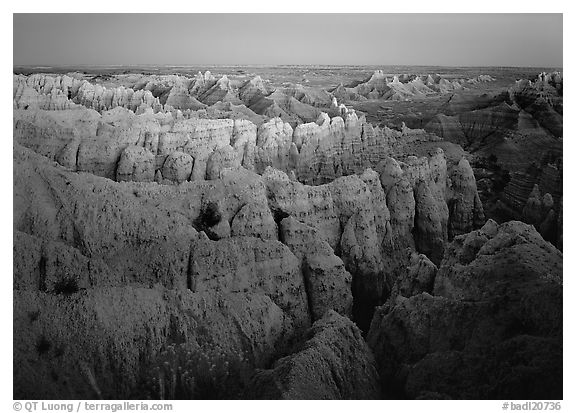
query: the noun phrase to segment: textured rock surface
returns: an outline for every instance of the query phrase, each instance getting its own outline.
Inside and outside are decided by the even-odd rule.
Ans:
[[[425,292],[432,293],[435,279],[438,269],[424,254],[411,253],[408,270],[397,278],[391,292],[390,300],[394,301],[398,295],[407,298]]]
[[[330,309],[334,310],[343,315],[351,316],[352,307],[352,293],[351,289],[352,277],[344,267],[342,260],[334,254],[333,250],[317,230],[298,221],[291,217],[281,220],[280,238],[301,261],[306,284],[307,292],[313,319],[318,320]]]
[[[194,163],[194,159],[189,154],[179,151],[175,151],[168,156],[165,161],[162,168],[162,178],[178,183],[181,183],[190,179]]]
[[[365,343],[358,328],[348,319],[331,311],[313,325],[306,336],[311,337],[299,346],[295,353],[276,361],[272,369],[258,372],[250,383],[249,398],[268,399],[375,399],[380,397],[379,381],[371,351]]]
[[[189,289],[194,292],[205,292],[209,293],[250,291],[251,292],[262,292],[271,297],[273,301],[289,315],[293,318],[296,327],[309,325],[308,311],[305,293],[304,281],[301,274],[298,261],[286,246],[276,241],[264,241],[259,239],[246,237],[236,237],[217,241],[201,240],[191,247],[189,278]]]
[[[30,294],[57,301],[84,291],[90,298],[94,293],[114,299],[102,288],[141,288],[143,294],[151,294],[150,288],[193,292],[195,303],[203,297],[215,306],[228,306],[230,313],[210,315],[225,318],[207,329],[212,336],[223,335],[219,330],[234,311],[261,312],[266,319],[254,319],[253,331],[267,331],[265,340],[249,351],[244,344],[228,348],[228,353],[242,351],[257,366],[284,348],[278,341],[283,337],[287,341],[313,320],[320,319],[329,308],[350,316],[354,300],[371,299],[372,306],[383,300],[393,284],[395,275],[386,268],[381,254],[394,243],[392,229],[395,224],[386,205],[389,200],[376,172],[368,170],[360,176],[342,177],[327,185],[307,186],[291,180],[282,172],[268,168],[262,177],[249,171],[226,168],[219,173],[220,179],[212,181],[184,182],[177,187],[140,182],[117,183],[91,175],[70,172],[25,148],[15,146],[14,224],[19,236],[41,238],[29,252],[18,246],[16,261],[26,265],[14,275]],[[116,379],[125,382],[125,392],[134,391],[135,372]],[[53,243],[68,257],[53,261],[50,257]],[[161,351],[168,342],[167,336],[161,336],[150,353]],[[162,180],[172,177],[167,167],[174,152],[164,161]],[[168,306],[166,314],[176,311],[158,294],[159,305]],[[153,356],[142,356],[134,346],[135,358],[145,357],[151,364]],[[147,149],[138,146],[126,152],[146,153]],[[238,343],[236,327],[229,334],[233,343]],[[278,228],[280,222],[280,238],[288,247],[276,241]],[[81,311],[91,314],[91,303]],[[97,381],[113,379],[97,376]],[[109,340],[100,335],[95,341]],[[54,338],[61,333],[50,330]],[[43,306],[44,298],[35,298]],[[203,231],[215,241],[196,231]],[[254,336],[251,343],[262,340]]]
[[[236,151],[229,145],[216,149],[210,156],[207,163],[206,179],[218,179],[222,170],[228,168],[238,168],[241,164],[241,159]]]
[[[304,398],[347,399],[388,397],[431,398],[561,398],[562,326],[562,255],[531,227],[515,222],[499,225],[485,218],[476,181],[477,161],[493,154],[486,148],[496,148],[503,156],[490,162],[516,168],[501,198],[547,239],[562,243],[562,161],[557,155],[562,107],[562,77],[546,74],[501,93],[477,94],[492,78],[463,79],[374,73],[369,80],[328,92],[318,87],[268,81],[240,72],[227,75],[122,74],[95,76],[84,74],[14,76],[13,253],[15,398],[153,398]],[[404,109],[424,127],[436,104],[442,113],[425,127],[466,146],[474,155],[421,129],[411,129],[396,121],[394,130],[382,125],[391,107]],[[519,162],[518,153],[533,152]],[[353,109],[341,103],[355,100]]]
[[[331,117],[315,108],[312,118],[293,127],[291,123],[275,116],[264,122],[248,114],[248,119],[234,119],[231,112],[222,107],[228,119],[207,119],[199,117],[203,109],[193,112],[188,109],[184,112],[167,104],[162,110],[150,109],[134,111],[124,105],[99,107],[97,112],[80,105],[69,115],[70,110],[62,111],[45,110],[36,106],[14,112],[14,134],[17,142],[62,162],[65,166],[114,179],[116,166],[124,149],[131,145],[145,147],[160,159],[176,151],[185,152],[196,160],[192,179],[215,179],[218,172],[223,168],[241,165],[250,170],[254,169],[261,174],[268,165],[287,172],[293,171],[300,182],[311,184],[327,183],[340,176],[360,173],[368,167],[373,167],[384,157],[400,152],[410,142],[433,140],[437,138],[420,131],[406,128],[400,132],[386,128],[374,127],[345,106],[338,109],[337,116]],[[309,92],[296,89],[282,92],[315,102],[320,98]],[[66,148],[67,153],[76,150],[77,157],[55,156]],[[218,110],[214,104],[210,111],[215,117]],[[181,79],[172,88],[183,88]]]
[[[454,236],[469,232],[471,230],[480,226],[484,223],[484,215],[482,205],[477,192],[476,183],[472,169],[468,161],[463,158],[454,169],[450,175],[451,181],[451,191],[453,195],[449,206],[450,210],[449,236]]]
[[[231,226],[231,231],[233,236],[248,236],[271,240],[278,239],[278,227],[270,210],[266,204],[250,202],[243,206],[234,217]]]
[[[155,170],[155,156],[148,150],[141,147],[129,146],[122,152],[116,172],[116,181],[129,181],[150,182],[154,180]]]
[[[140,366],[151,364],[166,345],[176,342],[196,343],[199,354],[210,353],[219,367],[232,356],[246,358],[244,369],[264,366],[274,354],[282,351],[297,327],[310,324],[299,261],[285,246],[250,238],[231,238],[216,242],[198,236],[191,224],[201,212],[201,206],[193,203],[203,198],[202,190],[227,200],[226,190],[239,203],[247,203],[241,196],[248,186],[221,182],[214,188],[160,186],[154,183],[115,183],[102,178],[69,173],[26,149],[15,147],[14,218],[15,237],[14,252],[14,329],[24,333],[16,335],[14,359],[23,368],[14,377],[17,397],[143,397],[138,389],[143,378]],[[214,264],[213,257],[203,255],[207,251],[238,251],[237,260],[229,264],[238,271],[227,272],[225,261]],[[223,278],[195,277],[194,268],[207,268],[202,274],[223,274]],[[258,192],[250,190],[250,199],[258,199]],[[198,292],[190,289],[193,279]],[[221,352],[220,356],[212,354],[216,348]],[[224,217],[232,213],[223,208]]]
[[[374,351],[383,383],[383,390],[393,397],[427,398],[436,393],[449,398],[498,398],[519,397],[529,399],[561,398],[562,367],[562,254],[543,239],[533,227],[514,221],[499,225],[490,220],[482,229],[457,237],[449,246],[434,281],[433,296],[426,292],[407,298],[400,296],[380,308],[373,319],[367,341]]]
[[[369,78],[353,87],[347,87],[341,86],[333,92],[336,97],[340,99],[351,100],[374,99],[395,100],[407,100],[437,93],[447,93],[457,89],[461,89],[468,84],[472,84],[480,82],[490,82],[495,80],[490,75],[480,75],[474,78],[449,80],[438,75],[425,75],[421,76],[415,75],[387,75],[381,70],[376,70]]]

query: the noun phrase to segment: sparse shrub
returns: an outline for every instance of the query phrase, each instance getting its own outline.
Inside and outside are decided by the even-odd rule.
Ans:
[[[64,355],[65,351],[63,346],[59,346],[55,348],[55,353],[54,353],[57,358],[62,357]]]
[[[40,311],[39,310],[35,310],[28,313],[29,319],[31,323],[37,321],[40,315]]]
[[[43,334],[38,340],[36,344],[36,350],[39,355],[42,355],[48,352],[51,348],[51,344]]]
[[[289,217],[289,214],[286,212],[278,208],[271,208],[271,213],[272,211],[274,221],[279,225],[281,221],[285,218]]]
[[[79,289],[77,280],[73,277],[66,276],[57,281],[54,285],[53,290],[55,294],[70,295],[76,293]]]
[[[218,205],[214,202],[210,202],[202,209],[200,215],[194,220],[193,225],[198,231],[202,231],[206,232],[208,228],[212,227],[220,222],[222,218],[222,216],[218,209]]]
[[[205,399],[233,399],[239,397],[253,371],[249,364],[241,354],[231,354],[215,349],[209,353],[185,343],[176,345],[172,344],[159,353],[145,380],[146,396],[151,399],[180,400]]]

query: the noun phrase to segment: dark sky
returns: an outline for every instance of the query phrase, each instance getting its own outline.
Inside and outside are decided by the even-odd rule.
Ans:
[[[562,14],[556,14],[68,14],[13,14],[14,65],[60,65],[73,64],[96,65],[177,64],[290,64],[503,66],[562,67]]]

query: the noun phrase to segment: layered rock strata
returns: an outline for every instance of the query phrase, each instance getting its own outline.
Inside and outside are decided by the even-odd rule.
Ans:
[[[401,75],[387,75],[381,70],[376,70],[368,79],[353,86],[346,87],[341,84],[332,91],[333,96],[340,100],[353,101],[372,99],[394,100],[398,101],[405,100],[409,100],[434,94],[451,92],[455,90],[460,90],[472,85],[482,82],[493,82],[495,79],[488,75],[480,75],[474,78],[464,79],[448,79],[436,74],[434,75],[411,75],[407,74]]]
[[[71,170],[82,171],[113,179],[117,179],[116,172],[122,158],[130,158],[132,152],[144,149],[155,157],[154,176],[158,170],[167,182],[180,183],[185,180],[217,179],[223,169],[240,166],[261,173],[269,166],[294,174],[297,179],[306,184],[320,184],[329,182],[338,177],[358,173],[369,167],[373,167],[386,157],[401,153],[405,146],[412,143],[434,141],[434,137],[421,131],[406,128],[402,131],[373,127],[352,111],[345,110],[342,116],[330,117],[323,113],[316,122],[299,125],[295,128],[277,117],[258,126],[247,120],[239,119],[185,119],[171,113],[154,113],[150,111],[139,115],[118,107],[100,114],[90,109],[80,109],[72,111],[14,110],[14,137],[16,142],[59,162]],[[148,157],[144,157],[140,169],[148,168]],[[173,165],[175,157],[185,163]],[[138,180],[138,174],[132,174],[130,180]],[[141,178],[145,181],[150,179],[146,172]],[[190,157],[184,162],[184,154]],[[188,173],[189,164],[193,170]]]

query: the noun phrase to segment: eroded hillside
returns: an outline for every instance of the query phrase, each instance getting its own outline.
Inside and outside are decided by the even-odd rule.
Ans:
[[[561,398],[562,339],[562,253],[541,237],[561,237],[561,213],[556,213],[562,194],[532,191],[522,214],[531,225],[515,221],[499,224],[486,218],[468,145],[457,135],[465,129],[467,138],[478,141],[460,117],[457,126],[443,114],[422,129],[380,127],[350,105],[351,101],[396,100],[445,95],[495,80],[489,76],[449,80],[436,75],[387,77],[378,71],[368,81],[331,90],[295,84],[274,86],[259,77],[242,81],[205,72],[193,77],[174,75],[123,75],[90,81],[77,74],[14,75],[14,331],[14,398],[398,398]],[[534,84],[517,83],[509,92],[520,109],[490,108],[513,130],[538,127],[537,136],[555,136],[559,120],[542,121],[541,101],[531,95]],[[457,389],[448,378],[456,370],[463,376]],[[541,82],[558,82],[555,74]],[[559,102],[547,102],[557,111]],[[513,358],[506,364],[494,361]]]

